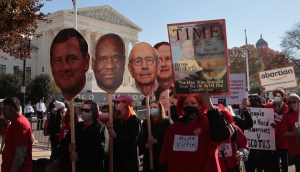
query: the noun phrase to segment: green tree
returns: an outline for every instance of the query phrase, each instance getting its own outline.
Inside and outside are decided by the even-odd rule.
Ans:
[[[54,92],[52,85],[53,85],[49,75],[47,74],[41,74],[37,76],[36,76],[32,81],[30,85],[30,93],[28,96],[29,100],[34,104],[38,102],[40,98],[44,97],[46,103],[47,102],[51,99],[51,97]]]
[[[0,97],[3,98],[15,96],[19,97],[21,89],[22,82],[22,78],[20,74],[12,75],[14,74],[1,74],[0,77]]]
[[[290,30],[286,31],[283,37],[282,38],[281,43],[280,45],[283,51],[283,52],[290,61],[294,64],[296,75],[299,76],[300,72],[300,22],[297,22]]]
[[[249,78],[250,84],[250,90],[251,92],[260,93],[259,88],[260,84],[259,77],[258,73],[262,71],[267,70],[290,66],[292,65],[289,60],[284,54],[277,51],[271,49],[267,47],[263,47],[257,48],[253,45],[246,45],[239,47],[235,47],[233,48],[228,50],[229,57],[229,61],[230,73],[246,73],[246,54],[248,53]]]
[[[22,103],[23,97],[23,93],[21,93],[21,87],[23,86],[22,79],[22,73],[24,73],[20,70],[19,70],[14,74],[1,74],[0,77],[0,98],[11,97],[15,96],[19,98]],[[28,91],[30,91],[30,89],[29,85],[30,85],[32,80],[30,78],[26,78],[25,82],[26,90],[25,98],[27,101],[28,97]]]
[[[43,20],[44,14],[39,12],[43,5],[39,0],[0,0],[0,50],[6,53],[8,53],[12,56],[19,59],[23,59],[27,58],[30,51],[29,45],[29,41],[23,38],[32,37],[37,27],[37,23],[39,20]]]
[[[246,55],[248,55],[249,78],[250,85],[251,89],[253,87],[258,87],[259,85],[259,79],[258,72],[263,70],[263,65],[262,67],[261,59],[258,58],[257,54],[257,50],[255,46],[253,45],[246,45],[239,47],[235,47],[233,48],[228,50],[229,58],[229,63],[230,73],[245,73],[246,75]]]

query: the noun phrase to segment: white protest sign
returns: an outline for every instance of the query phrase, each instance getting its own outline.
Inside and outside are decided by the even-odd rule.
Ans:
[[[220,99],[221,100],[226,101],[223,103],[228,104],[241,104],[243,98],[245,98],[246,86],[246,76],[243,72],[242,74],[230,74],[230,82],[231,86],[230,87],[231,91],[230,92],[231,94],[227,96],[212,96],[211,99],[213,104],[219,104]]]
[[[190,135],[192,136],[177,135],[176,134],[174,138],[173,151],[178,151],[195,152],[197,150],[198,146],[198,136]]]
[[[259,76],[261,85],[265,87],[265,91],[271,91],[276,89],[277,88],[293,88],[298,86],[293,66],[288,66],[290,67],[278,68],[276,69],[259,72]]]
[[[247,108],[253,120],[253,127],[250,129],[244,131],[246,137],[248,141],[249,145],[251,149],[270,150],[274,150],[276,149],[275,144],[275,129],[271,127],[271,123],[274,123],[274,110],[271,108]]]

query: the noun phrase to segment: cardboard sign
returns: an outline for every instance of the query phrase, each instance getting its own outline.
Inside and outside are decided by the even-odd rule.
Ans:
[[[276,149],[275,142],[275,129],[271,127],[271,123],[274,123],[274,110],[271,108],[247,108],[253,120],[253,127],[250,129],[244,131],[244,132],[249,144],[250,149],[270,150],[274,150]]]
[[[174,84],[176,94],[189,94],[203,92],[205,87],[208,87],[208,92],[212,95],[226,95],[230,94],[230,86],[228,80],[229,76],[228,59],[227,45],[225,21],[226,20],[222,19],[221,20],[201,21],[184,23],[168,24],[169,41],[171,45],[172,59],[175,83]]]
[[[230,74],[230,87],[231,91],[230,92],[231,94],[227,96],[212,96],[211,99],[213,104],[219,104],[222,102],[226,104],[231,104],[229,105],[236,104],[241,104],[243,99],[244,97],[245,99],[246,91],[246,75],[244,74]]]
[[[276,69],[259,72],[260,84],[265,87],[265,91],[271,91],[276,89],[277,88],[293,88],[298,86],[295,74],[294,67],[292,66],[288,66],[290,67],[278,68]]]
[[[177,135],[176,134],[174,138],[173,151],[178,151],[195,152],[197,150],[198,146],[198,136],[193,136],[195,135],[189,136]]]

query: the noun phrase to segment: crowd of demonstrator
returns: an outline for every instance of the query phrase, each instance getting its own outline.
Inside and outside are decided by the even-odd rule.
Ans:
[[[166,109],[159,100],[150,101],[150,121],[138,117],[132,106],[133,100],[129,95],[122,95],[112,100],[114,104],[113,123],[108,122],[108,106],[99,107],[96,103],[90,100],[83,103],[78,114],[76,111],[75,144],[71,144],[70,129],[70,112],[64,103],[53,100],[50,104],[51,111],[48,127],[51,145],[51,160],[47,167],[49,171],[71,171],[71,161],[76,162],[76,171],[108,171],[109,167],[108,139],[113,137],[113,167],[115,172],[138,172],[141,164],[139,156],[143,154],[143,171],[174,172],[185,171],[189,172],[198,171],[210,172],[219,171],[230,172],[263,170],[267,172],[287,172],[289,165],[293,162],[298,172],[300,167],[300,145],[298,125],[299,96],[295,94],[285,95],[284,90],[273,90],[273,100],[267,100],[255,94],[250,95],[242,101],[240,106],[223,104],[213,105],[207,92],[206,93],[183,96],[178,96],[170,92],[170,108]],[[26,172],[32,170],[32,131],[29,121],[20,113],[20,101],[13,96],[2,101],[0,119],[6,118],[0,125],[6,126],[1,132],[5,145],[3,152],[2,172],[12,170]],[[251,128],[254,123],[246,107],[269,108],[274,109],[275,119],[271,126],[275,129],[276,141],[276,150],[262,150],[250,149],[243,131]],[[232,109],[239,108],[238,114]],[[78,121],[78,115],[82,120]],[[168,110],[170,115],[166,115]]]

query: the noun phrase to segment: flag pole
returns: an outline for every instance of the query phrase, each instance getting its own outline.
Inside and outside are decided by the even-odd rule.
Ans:
[[[77,31],[77,0],[72,0],[74,8],[74,27]]]
[[[247,85],[247,91],[250,92],[250,88],[249,75],[249,65],[248,62],[249,64],[248,60],[249,56],[248,58],[249,55],[247,47],[248,43],[247,42],[247,34],[246,29],[244,29],[245,35],[246,50],[246,71]]]

